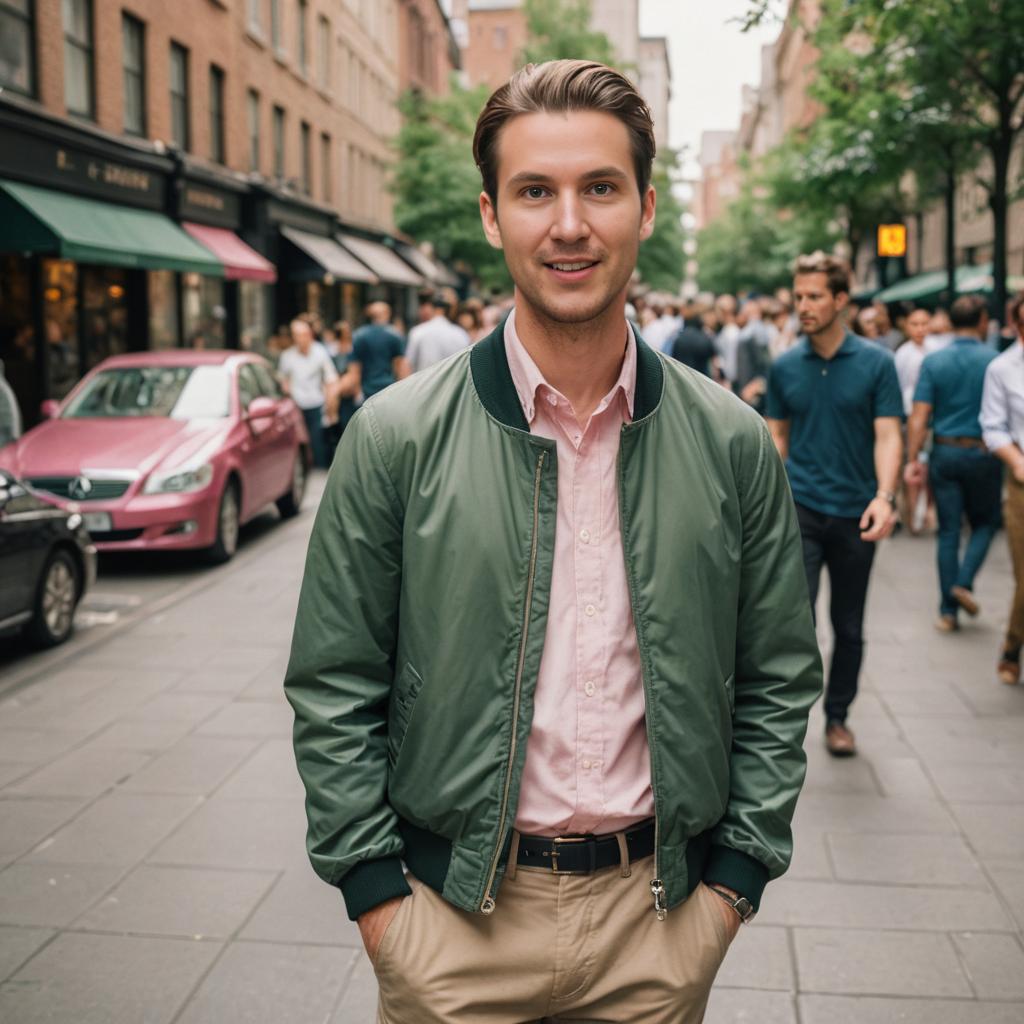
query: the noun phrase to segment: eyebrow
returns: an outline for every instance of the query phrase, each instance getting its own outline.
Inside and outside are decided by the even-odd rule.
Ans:
[[[539,172],[523,171],[512,176],[506,183],[506,187],[515,187],[526,184],[553,184],[554,178]],[[620,181],[628,181],[628,175],[620,169],[611,166],[594,169],[581,175],[582,180],[609,179]]]

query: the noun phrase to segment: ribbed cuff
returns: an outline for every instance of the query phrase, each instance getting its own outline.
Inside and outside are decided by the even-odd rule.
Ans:
[[[762,894],[769,878],[768,868],[756,859],[740,851],[721,845],[713,845],[703,873],[703,880],[707,883],[715,883],[733,890],[750,901],[756,911],[759,907]]]
[[[359,863],[344,876],[338,884],[345,902],[349,919],[354,921],[365,912],[390,899],[410,895],[412,891],[405,878],[401,859],[395,855]]]

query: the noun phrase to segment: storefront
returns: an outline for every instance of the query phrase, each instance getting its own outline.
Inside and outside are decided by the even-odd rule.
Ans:
[[[26,427],[38,421],[40,404],[46,398],[62,398],[85,372],[111,354],[145,349],[154,343],[175,343],[176,274],[223,277],[223,264],[166,215],[173,161],[147,149],[119,143],[102,134],[10,105],[0,105],[0,358],[19,402]]]
[[[407,330],[416,323],[417,292],[427,284],[424,278],[420,275],[392,249],[378,241],[343,231],[336,236],[341,245],[372,271],[379,282],[370,292],[370,299],[383,299],[391,305],[394,316],[403,322]]]

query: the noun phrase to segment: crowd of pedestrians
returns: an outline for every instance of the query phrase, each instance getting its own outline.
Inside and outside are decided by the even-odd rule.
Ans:
[[[832,755],[849,756],[856,752],[856,740],[846,720],[856,694],[864,646],[863,623],[869,580],[877,543],[896,529],[937,533],[938,631],[949,635],[960,629],[960,616],[981,613],[973,587],[1000,525],[1005,526],[1017,583],[1009,624],[997,661],[997,676],[1008,685],[1018,683],[1024,631],[1024,295],[1010,304],[1004,329],[990,320],[983,297],[962,295],[946,310],[904,304],[892,309],[880,302],[852,303],[850,271],[839,259],[818,252],[797,261],[793,286],[770,295],[722,296],[680,303],[654,297],[634,302],[631,315],[645,338],[661,351],[720,383],[765,417],[773,439],[786,464],[799,519],[808,589],[814,603],[823,566],[831,582],[830,617],[835,640],[825,694],[826,744]]]

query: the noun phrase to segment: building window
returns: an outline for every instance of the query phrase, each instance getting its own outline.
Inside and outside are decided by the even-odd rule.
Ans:
[[[271,40],[273,51],[279,55],[284,53],[284,49],[281,16],[281,7],[280,0],[270,0],[270,20]]]
[[[503,26],[496,26],[493,31],[493,48],[498,51],[502,51],[506,49],[508,44],[508,35],[507,28]]]
[[[209,87],[210,139],[210,157],[214,162],[222,164],[226,162],[225,153],[225,127],[224,108],[225,74],[223,70],[215,65],[210,65]]]
[[[262,0],[248,0],[248,27],[251,32],[258,34],[262,34]]]
[[[300,126],[301,186],[303,192],[307,195],[311,195],[311,131],[310,126],[307,122],[303,121]]]
[[[94,60],[93,48],[92,5],[91,0],[63,0],[65,75],[65,100],[68,113],[94,118],[95,105],[93,64]]]
[[[307,0],[298,0],[297,7],[297,59],[300,72],[305,76],[308,72],[307,23]]]
[[[321,185],[322,197],[325,203],[330,203],[332,199],[332,180],[333,176],[331,136],[326,133],[322,133],[320,138],[321,148]]]
[[[330,82],[330,23],[327,18],[322,15],[318,17],[317,36],[316,70],[317,86],[322,90],[328,90]]]
[[[34,95],[33,0],[0,0],[0,86],[27,95]]]
[[[145,137],[146,133],[145,90],[145,26],[140,20],[126,13],[122,15],[123,83],[123,130],[127,134]]]
[[[250,88],[247,93],[247,112],[249,143],[249,169],[257,173],[260,169],[260,101],[259,93]]]
[[[189,103],[188,98],[188,50],[179,44],[170,43],[170,93],[171,115],[171,143],[180,149],[187,151],[190,147]]]
[[[273,157],[273,175],[280,180],[284,177],[284,146],[285,124],[285,112],[280,106],[274,106],[273,110],[272,133]]]

